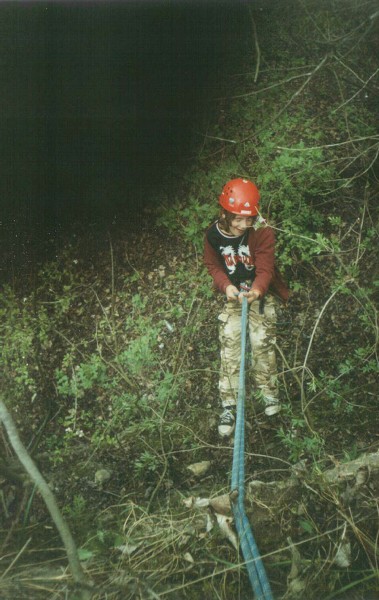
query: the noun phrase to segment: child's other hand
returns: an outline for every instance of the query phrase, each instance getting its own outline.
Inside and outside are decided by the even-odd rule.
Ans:
[[[239,294],[239,290],[233,285],[228,285],[225,291],[227,299],[227,301],[237,301]]]

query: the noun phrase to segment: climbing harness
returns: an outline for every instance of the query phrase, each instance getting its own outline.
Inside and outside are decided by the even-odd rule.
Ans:
[[[232,507],[241,548],[250,580],[255,596],[255,600],[274,600],[264,566],[247,517],[245,512],[244,501],[244,490],[245,468],[244,462],[245,396],[245,365],[248,306],[248,298],[244,297],[242,303],[241,330],[241,357],[238,394],[236,428],[234,445],[231,487],[231,495]]]

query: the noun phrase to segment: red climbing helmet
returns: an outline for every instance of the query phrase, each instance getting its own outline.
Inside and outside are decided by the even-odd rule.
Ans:
[[[258,213],[258,205],[260,197],[259,191],[255,184],[247,179],[237,178],[226,183],[219,198],[219,202],[222,207],[229,212],[240,215],[249,216],[256,216]]]

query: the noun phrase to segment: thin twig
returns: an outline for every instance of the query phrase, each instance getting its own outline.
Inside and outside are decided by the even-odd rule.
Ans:
[[[346,64],[341,60],[341,58],[336,55],[333,55],[333,58],[338,62],[346,69],[351,73],[362,83],[365,81]]]
[[[284,363],[287,367],[287,371],[283,371],[283,375],[286,372],[291,372],[293,375],[299,386],[300,390],[301,390],[302,385],[301,381],[296,372],[297,371],[302,369],[302,367],[300,366],[292,368],[291,369],[286,358],[283,352],[280,347],[276,344],[275,343],[275,348],[279,353]]]
[[[275,68],[271,68],[261,69],[260,72],[263,73],[276,73],[280,71],[298,71],[304,69],[314,68],[315,64],[304,64],[306,65],[293,66],[293,67],[289,66],[287,67],[283,65],[284,66],[276,66]],[[250,76],[252,73],[252,71],[248,71],[246,72],[233,74],[232,77],[237,77]]]
[[[297,96],[299,96],[315,75],[323,66],[329,57],[329,54],[326,54],[320,62],[315,68],[309,75],[306,80],[291,97],[289,100],[278,112],[271,120],[269,124],[266,123],[260,130],[254,132],[254,136],[256,136],[264,130],[267,130],[267,127],[276,121],[287,109],[293,102]],[[248,136],[239,141],[242,143],[247,140],[252,136]]]
[[[216,136],[209,135],[198,131],[193,132],[195,133],[202,136],[205,139],[212,139],[220,141],[227,142],[232,144],[236,144],[237,142],[238,141],[234,140],[223,138]]]
[[[32,538],[30,537],[21,549],[8,567],[1,576],[0,579],[3,579],[12,568],[29,544],[31,542]]]
[[[269,90],[286,84],[291,81],[309,76],[311,73],[307,72],[300,75],[296,75],[288,78],[279,82],[273,84],[267,87],[256,90],[242,94],[235,95],[226,97],[228,99],[235,99],[247,97],[261,93]],[[227,99],[225,98],[219,98],[222,99]]]
[[[246,565],[246,562],[239,562],[230,566],[228,566],[210,574],[202,576],[182,584],[177,585],[159,593],[159,598],[167,596],[173,593],[177,595],[178,591],[195,585],[199,583],[223,574],[225,573],[229,573]],[[338,524],[338,525],[324,532],[318,532],[316,535],[308,537],[295,543],[294,546],[301,546],[315,540],[319,540],[321,538],[341,530],[344,526],[344,524]],[[274,551],[263,554],[261,558],[266,559],[271,556],[291,549],[289,545],[278,548]]]
[[[108,231],[110,249],[111,269],[111,318],[112,324],[114,323],[115,301],[115,282],[114,261],[114,255],[112,241],[110,233]],[[116,338],[115,341],[116,343]]]
[[[338,143],[321,145],[317,146],[307,147],[299,148],[301,147],[290,147],[276,146],[277,149],[293,151],[294,152],[303,152],[311,150],[336,147],[350,144],[354,144],[355,142],[362,141],[369,139],[373,139],[375,140],[379,139],[379,135],[370,135],[372,136],[367,136],[351,139]]]
[[[340,105],[335,109],[332,112],[333,115],[335,113],[344,106],[351,102],[356,96],[362,92],[362,91],[367,85],[375,76],[379,71],[379,68],[375,70],[375,71],[364,83],[364,85],[352,96],[347,100]]]
[[[260,59],[261,55],[256,26],[255,22],[251,8],[249,10],[253,29],[254,35],[254,40],[257,58],[254,76],[254,84],[257,81],[259,72],[260,64]]]
[[[308,359],[313,343],[316,331],[323,315],[326,309],[335,296],[341,289],[342,286],[338,286],[334,291],[327,300],[321,310],[315,323],[310,339],[304,360],[302,367],[301,388],[301,404],[303,413],[306,414],[310,401],[305,405],[305,397],[304,382],[305,376],[306,366]],[[347,282],[353,280],[348,280]],[[310,430],[314,433],[312,429]]]
[[[161,457],[164,461],[163,470],[155,487],[150,497],[147,512],[150,512],[152,503],[162,484],[168,469],[168,460],[166,451],[164,446],[163,429],[167,410],[169,405],[170,397],[170,393],[168,393],[161,415],[159,415],[160,419],[159,433],[160,437],[160,442],[162,453]],[[181,372],[181,368],[185,359],[187,352],[182,352],[182,359],[179,365],[179,359],[180,351],[184,338],[184,332],[180,339],[177,352],[173,361],[174,366],[173,367],[174,378],[172,384],[172,389],[176,384],[176,380]],[[183,331],[187,328],[190,322],[190,318],[195,302],[197,299],[196,293],[192,300],[191,305]],[[202,297],[192,317],[193,322],[202,305],[204,299]],[[188,341],[190,341],[190,337]]]
[[[349,158],[349,162],[345,165],[338,171],[338,175],[342,175],[344,171],[348,169],[360,158],[367,155],[371,150],[375,148],[379,149],[379,142],[375,142],[375,143],[369,146],[364,150],[353,157],[347,157],[343,160],[347,160]],[[364,172],[358,174],[354,177],[356,178],[364,174],[372,165],[376,161],[377,153],[374,158]],[[347,181],[353,180],[355,178],[351,176]]]
[[[365,215],[367,204],[367,193],[368,183],[366,184],[365,193],[365,200],[363,205],[362,216],[360,222],[360,228],[358,238],[358,242],[356,258],[355,259],[354,263],[356,266],[362,257],[364,252],[364,250],[361,254],[360,249],[361,245],[362,233],[365,217]]]

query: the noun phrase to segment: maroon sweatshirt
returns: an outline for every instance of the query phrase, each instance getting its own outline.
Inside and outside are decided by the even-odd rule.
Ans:
[[[262,298],[268,291],[280,297],[283,301],[287,301],[289,294],[287,286],[275,265],[275,240],[274,231],[268,226],[263,226],[258,229],[250,228],[241,236],[225,235],[220,229],[217,221],[208,228],[205,236],[204,257],[204,263],[213,279],[214,286],[224,294],[228,285],[234,285],[238,288],[241,282],[247,280],[253,281],[252,289],[257,290]]]

